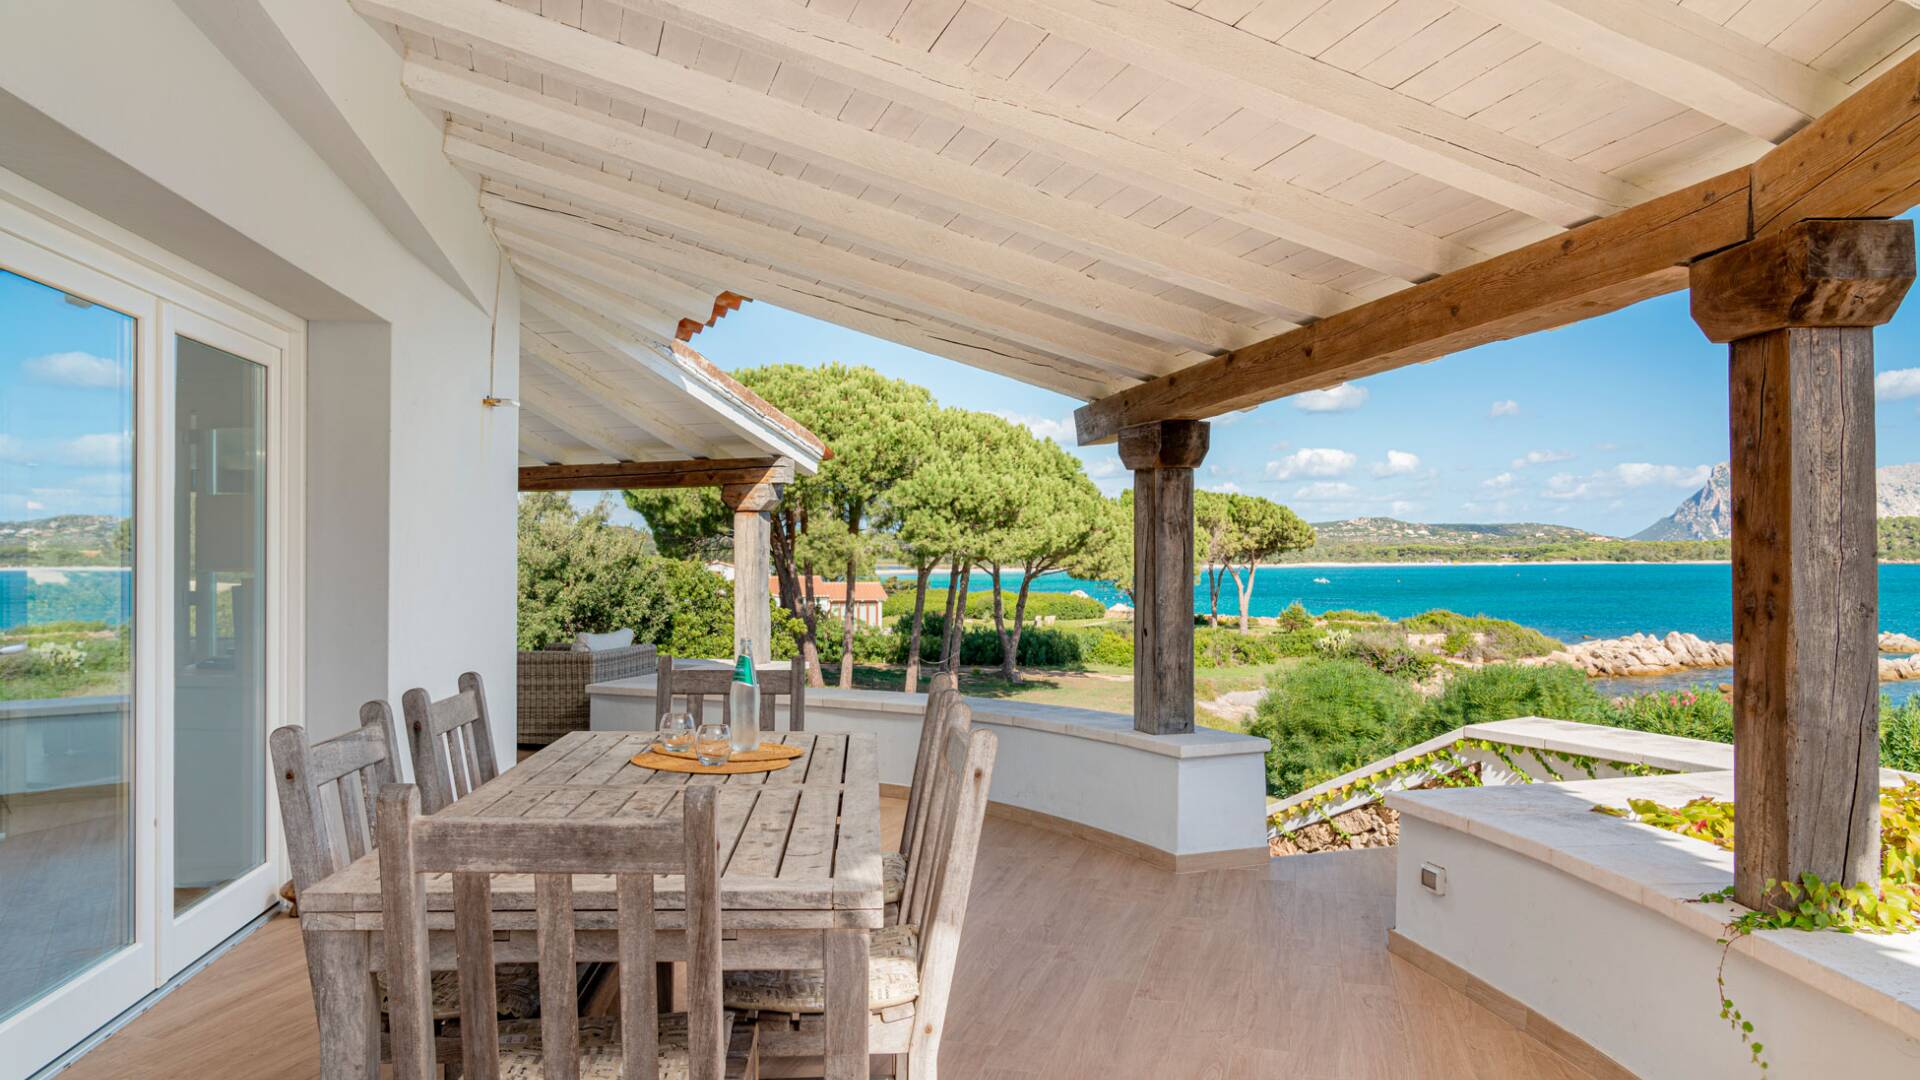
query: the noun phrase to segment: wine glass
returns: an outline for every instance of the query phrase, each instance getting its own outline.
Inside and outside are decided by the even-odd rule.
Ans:
[[[672,711],[662,718],[659,725],[659,740],[664,750],[671,753],[684,754],[691,749],[694,738],[694,726],[691,718],[686,712]]]
[[[732,755],[730,726],[725,722],[700,724],[695,737],[695,753],[700,764],[704,766],[717,766],[726,764]]]

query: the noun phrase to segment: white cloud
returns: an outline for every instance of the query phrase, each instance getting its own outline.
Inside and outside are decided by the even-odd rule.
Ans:
[[[1520,410],[1519,403],[1511,399],[1493,402],[1488,413],[1489,417],[1498,417],[1516,415]]]
[[[995,415],[1012,423],[1027,428],[1036,438],[1051,439],[1063,446],[1073,446],[1076,438],[1072,416],[1062,418],[1039,417],[998,410]]]
[[[1292,499],[1309,502],[1334,500],[1350,498],[1358,494],[1357,489],[1347,483],[1322,481],[1301,486],[1293,492]]]
[[[26,448],[23,442],[16,437],[6,433],[0,432],[0,462],[17,463],[23,463],[28,460]]]
[[[1095,479],[1103,479],[1117,477],[1123,474],[1125,470],[1117,457],[1103,457],[1084,462],[1089,477]]]
[[[1372,468],[1373,475],[1381,477],[1411,475],[1419,470],[1421,461],[1417,454],[1404,451],[1389,449],[1386,453],[1386,459],[1375,464]]]
[[[120,386],[125,373],[121,365],[112,360],[84,352],[71,351],[44,355],[27,360],[22,365],[22,371],[37,381],[84,388],[116,388]]]
[[[1237,484],[1229,481],[1207,486],[1203,490],[1219,493],[1228,494],[1240,493],[1242,491]]]
[[[1483,486],[1495,490],[1504,490],[1512,487],[1516,479],[1511,472],[1503,472],[1483,482]]]
[[[1543,493],[1547,498],[1565,500],[1584,498],[1615,498],[1624,490],[1658,486],[1686,490],[1695,489],[1705,484],[1712,470],[1708,465],[1691,466],[1645,463],[1624,463],[1583,476],[1567,473],[1559,473],[1550,478]]]
[[[1531,450],[1521,457],[1513,459],[1511,467],[1517,469],[1534,465],[1559,462],[1569,460],[1575,456],[1572,452],[1557,450]]]
[[[55,445],[48,459],[59,464],[99,467],[123,466],[128,462],[131,449],[130,433],[120,432],[82,435]]]
[[[43,511],[45,507],[44,503],[29,499],[25,501],[25,509],[28,511]]]
[[[1419,508],[1418,504],[1404,500],[1393,500],[1389,508],[1390,514],[1397,517],[1402,516],[1416,512]]]
[[[1295,408],[1301,411],[1318,413],[1351,411],[1365,405],[1371,393],[1365,388],[1348,383],[1344,383],[1330,389],[1310,391],[1293,396],[1292,401]]]
[[[1268,462],[1266,470],[1269,479],[1284,480],[1297,476],[1328,477],[1341,475],[1352,469],[1357,462],[1357,456],[1348,451],[1332,448],[1302,448],[1284,458]]]
[[[1920,396],[1920,367],[1881,372],[1875,379],[1875,397],[1880,400],[1896,400]]]

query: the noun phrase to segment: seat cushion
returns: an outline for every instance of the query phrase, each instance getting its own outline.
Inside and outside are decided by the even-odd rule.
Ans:
[[[904,854],[897,852],[884,852],[882,856],[883,895],[884,903],[897,905],[902,899],[907,878],[907,862]]]
[[[723,1000],[728,1009],[795,1014],[824,1013],[824,976],[820,970],[731,971],[724,975]],[[871,1010],[878,1011],[915,1001],[919,994],[918,969],[918,930],[912,926],[891,926],[872,931],[869,944],[868,1003]]]
[[[532,964],[503,964],[496,968],[496,988],[499,1005],[497,1015],[514,1019],[537,1018],[539,1014],[538,967]],[[433,1019],[438,1020],[456,1019],[460,1012],[458,971],[438,971],[432,973],[430,983]],[[390,1012],[386,977],[384,972],[375,975],[383,1012]]]
[[[580,1052],[578,1074],[581,1080],[621,1080],[623,1057],[618,1021],[612,1018],[584,1018],[579,1021]],[[502,1080],[539,1080],[545,1076],[540,1021],[503,1021],[498,1029]],[[687,1013],[677,1013],[660,1016],[658,1070],[659,1080],[689,1080],[689,1038]],[[726,1013],[723,1038],[728,1047],[726,1076],[733,1077],[748,1076],[754,1033],[752,1025],[735,1025],[733,1013]]]

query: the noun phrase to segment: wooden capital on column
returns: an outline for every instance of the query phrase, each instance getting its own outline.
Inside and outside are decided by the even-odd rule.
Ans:
[[[1906,221],[1808,221],[1701,261],[1691,269],[1692,315],[1711,340],[1729,342],[1734,651],[1736,899],[1751,907],[1775,907],[1783,900],[1767,883],[1798,880],[1804,872],[1842,884],[1878,880],[1878,644],[1872,327],[1890,319],[1915,275],[1913,228]]]
[[[1153,734],[1191,733],[1195,724],[1193,630],[1193,470],[1204,459],[1209,443],[1209,425],[1199,420],[1161,421],[1126,429],[1117,436],[1121,462],[1134,473],[1134,714],[1136,730]]]

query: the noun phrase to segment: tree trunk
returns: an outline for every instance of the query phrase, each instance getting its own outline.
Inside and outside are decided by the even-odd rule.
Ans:
[[[811,596],[804,596],[795,559],[797,536],[804,531],[804,518],[781,510],[776,516],[771,536],[773,563],[780,580],[783,606],[803,624],[802,636],[797,645],[802,657],[810,686],[824,687],[815,634],[816,609],[812,605]]]
[[[1250,604],[1258,563],[1255,559],[1248,564],[1246,581],[1242,585],[1236,573],[1235,580],[1239,594],[1239,629],[1242,634],[1250,633]]]
[[[842,614],[843,622],[842,644],[843,650],[840,666],[839,685],[840,689],[853,689],[854,646],[856,622],[854,595],[857,582],[857,572],[858,558],[857,553],[850,552],[846,568],[845,597]]]
[[[1012,682],[1018,679],[1016,665],[1017,657],[1013,650],[1014,643],[1007,632],[1004,614],[1003,591],[1001,576],[1001,565],[990,562],[989,566],[993,582],[993,611],[996,634],[1002,646],[1002,676]]]
[[[953,635],[952,644],[948,662],[950,672],[957,678],[961,662],[961,656],[964,640],[964,624],[966,612],[966,603],[970,590],[970,581],[973,564],[967,560],[962,567],[962,575],[957,596],[956,612],[950,631]]]
[[[957,575],[959,563],[949,560],[949,577],[944,606],[942,634],[938,655],[937,665],[944,668],[949,661],[953,631],[955,601],[958,589]]]
[[[920,659],[920,645],[923,633],[923,620],[926,595],[933,564],[930,562],[917,568],[915,594],[906,659],[905,691],[910,693],[918,690]]]
[[[1210,596],[1210,625],[1217,628],[1218,624],[1218,603],[1221,586],[1223,569],[1209,561],[1206,571]]]
[[[1006,654],[1009,659],[1006,669],[1007,678],[1018,682],[1020,677],[1016,664],[1024,626],[1024,613],[1029,594],[1031,582],[1038,572],[1034,567],[1028,566],[1017,594],[1014,615],[1014,625],[1010,642],[1007,646]]]

